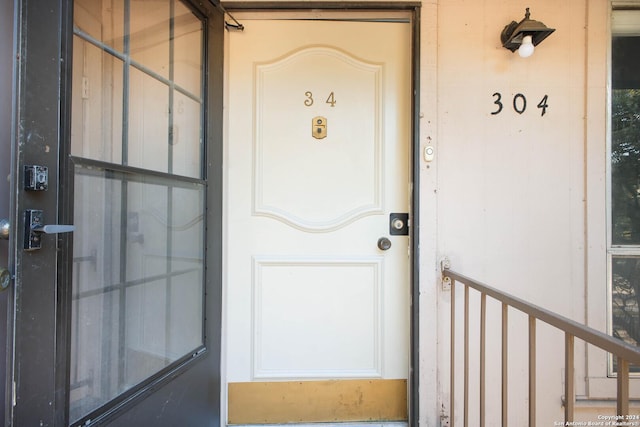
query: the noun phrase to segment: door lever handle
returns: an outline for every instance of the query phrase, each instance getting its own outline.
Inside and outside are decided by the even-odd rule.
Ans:
[[[54,234],[71,232],[75,230],[75,225],[61,225],[57,224],[47,225],[43,225],[43,211],[41,210],[29,209],[25,211],[25,223],[24,246],[25,250],[29,251],[41,249],[42,245],[41,233],[50,234]]]
[[[42,232],[48,234],[54,234],[71,232],[75,231],[75,225],[59,225],[49,225],[37,226],[31,229],[35,232]]]

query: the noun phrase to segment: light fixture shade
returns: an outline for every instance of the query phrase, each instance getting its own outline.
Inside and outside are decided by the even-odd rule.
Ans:
[[[529,8],[526,8],[525,18],[522,21],[518,22],[513,21],[504,28],[501,34],[501,40],[503,47],[513,52],[515,52],[520,46],[525,36],[531,36],[533,46],[536,46],[556,30],[555,29],[546,27],[542,22],[530,19],[530,15]]]

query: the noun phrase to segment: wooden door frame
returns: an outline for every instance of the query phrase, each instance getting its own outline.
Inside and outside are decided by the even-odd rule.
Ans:
[[[354,12],[361,11],[387,11],[391,12],[406,11],[411,13],[411,98],[411,141],[410,145],[411,163],[410,182],[411,186],[410,239],[410,284],[411,288],[410,315],[410,362],[408,386],[409,398],[409,425],[417,426],[419,419],[419,351],[420,347],[419,336],[420,317],[419,298],[419,238],[420,188],[419,184],[420,162],[419,119],[420,77],[420,20],[421,2],[321,2],[275,1],[255,2],[234,1],[222,3],[222,7],[230,12],[272,12],[293,11],[300,12],[316,10]]]

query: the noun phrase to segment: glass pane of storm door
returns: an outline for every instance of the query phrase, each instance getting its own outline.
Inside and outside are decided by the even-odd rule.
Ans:
[[[75,0],[71,148],[74,166],[74,222],[71,346],[70,389],[70,422],[78,421],[95,411],[125,398],[202,350],[204,342],[204,280],[205,180],[203,174],[203,21],[179,0]]]

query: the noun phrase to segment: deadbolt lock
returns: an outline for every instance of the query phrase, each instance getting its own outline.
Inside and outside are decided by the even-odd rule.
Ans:
[[[312,119],[312,136],[317,139],[324,139],[327,135],[327,118],[319,116]]]
[[[389,233],[392,235],[409,235],[409,213],[391,213],[389,219]]]

